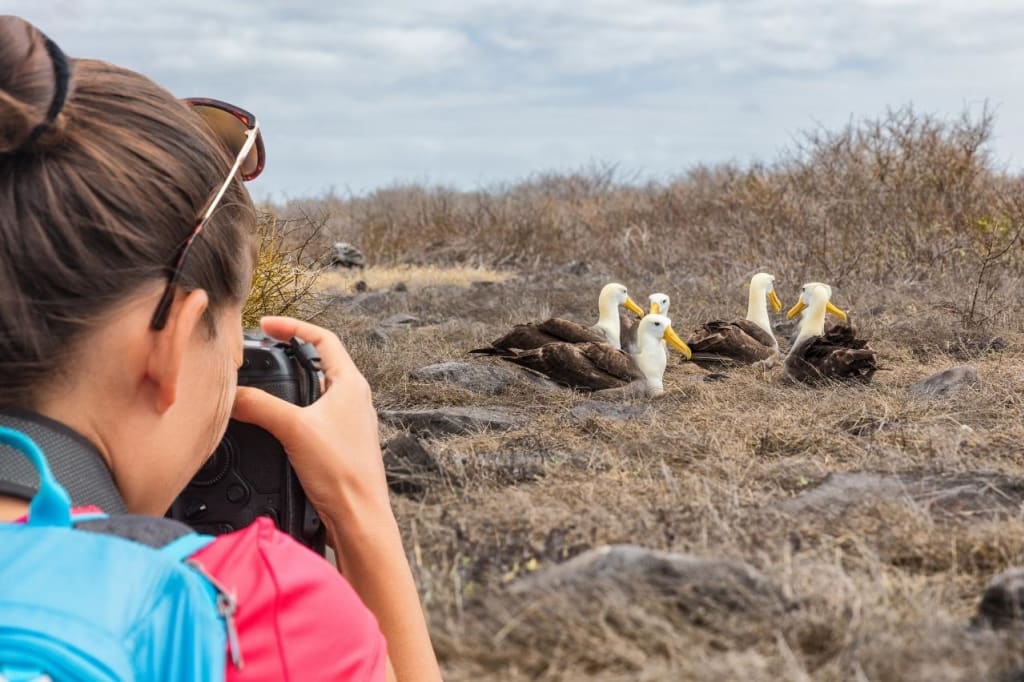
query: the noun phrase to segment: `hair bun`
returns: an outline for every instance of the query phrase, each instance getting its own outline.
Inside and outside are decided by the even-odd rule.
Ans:
[[[20,150],[44,132],[56,114],[52,109],[60,90],[67,87],[67,83],[58,83],[58,69],[51,54],[47,38],[30,23],[16,16],[0,16],[0,154],[9,154]]]

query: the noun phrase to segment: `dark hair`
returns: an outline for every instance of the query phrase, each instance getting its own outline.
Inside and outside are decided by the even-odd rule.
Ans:
[[[97,60],[68,60],[70,75],[66,100],[60,113],[47,126],[47,116],[57,88],[56,70],[43,34],[18,17],[0,16],[0,408],[31,408],[73,354],[77,343],[109,312],[144,289],[162,282],[199,216],[233,162],[201,118],[175,97],[140,74]],[[256,213],[241,180],[235,180],[190,255],[181,278],[181,289],[205,289],[210,299],[209,319],[226,304],[242,302],[248,291]]]

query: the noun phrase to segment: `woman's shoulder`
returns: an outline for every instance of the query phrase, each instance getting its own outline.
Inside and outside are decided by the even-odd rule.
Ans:
[[[192,556],[211,576],[236,597],[235,624],[245,665],[233,675],[229,667],[229,680],[279,679],[385,679],[386,647],[375,618],[332,564],[276,529],[270,520],[261,517],[245,529],[221,536]]]

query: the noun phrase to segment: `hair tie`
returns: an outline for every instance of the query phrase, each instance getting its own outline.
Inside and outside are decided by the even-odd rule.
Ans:
[[[52,124],[63,108],[67,97],[70,77],[70,71],[67,59],[62,50],[49,38],[44,35],[45,45],[53,65],[55,80],[55,91],[44,121],[35,127],[23,144],[22,148],[28,147],[36,141]]]

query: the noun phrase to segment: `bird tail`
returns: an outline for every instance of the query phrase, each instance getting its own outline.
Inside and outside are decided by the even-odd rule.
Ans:
[[[680,362],[692,362],[703,368],[707,367],[724,368],[734,367],[740,364],[731,358],[714,353],[702,352],[694,352],[689,360],[683,358]]]
[[[482,355],[502,357],[507,357],[513,355],[514,353],[505,349],[496,348],[492,346],[469,350],[468,354]]]
[[[872,349],[853,349],[849,351],[851,360],[848,369],[848,375],[856,377],[866,382],[870,380],[875,372],[878,370],[877,358],[876,354]]]

